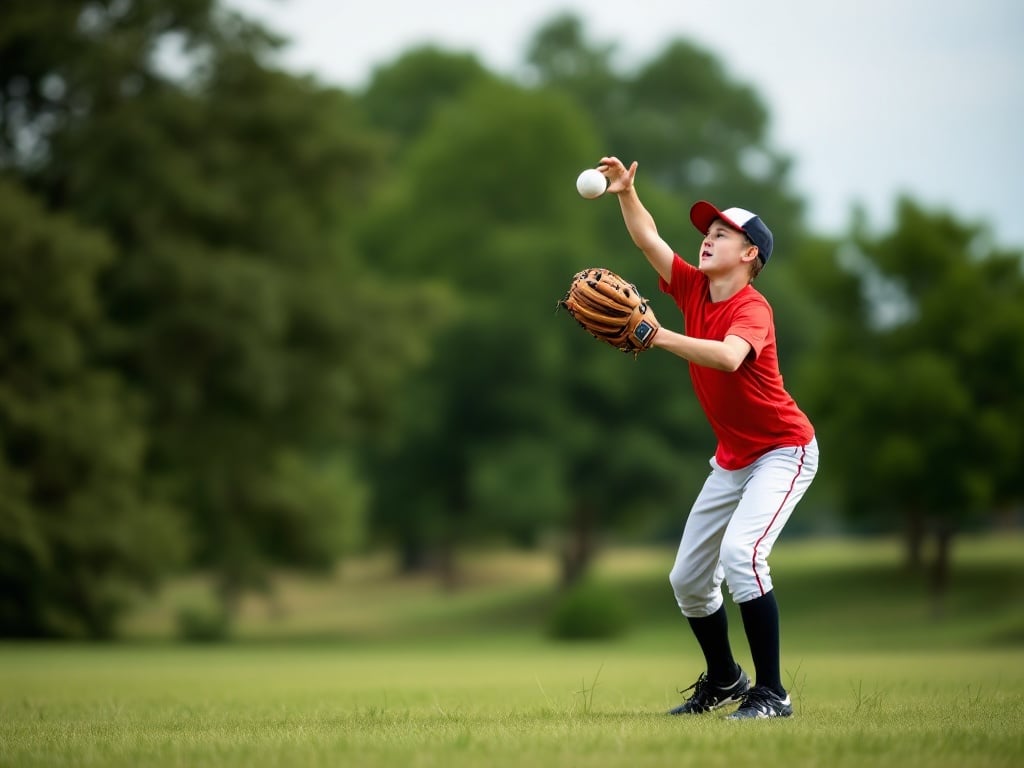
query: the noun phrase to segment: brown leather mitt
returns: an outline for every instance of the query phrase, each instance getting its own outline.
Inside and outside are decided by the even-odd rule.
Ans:
[[[565,295],[559,302],[580,325],[597,339],[605,342],[622,351],[636,355],[649,348],[660,326],[653,311],[634,285],[609,270],[601,268],[588,268],[575,275]]]

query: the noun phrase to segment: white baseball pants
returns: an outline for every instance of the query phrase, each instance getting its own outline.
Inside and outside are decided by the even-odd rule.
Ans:
[[[723,603],[721,584],[725,580],[735,603],[742,603],[762,596],[773,589],[767,559],[779,534],[816,474],[818,463],[818,445],[813,438],[806,446],[776,449],[764,455],[747,467],[732,471],[722,469],[712,457],[712,469],[687,518],[670,580],[678,604],[685,617],[703,617],[716,612]]]

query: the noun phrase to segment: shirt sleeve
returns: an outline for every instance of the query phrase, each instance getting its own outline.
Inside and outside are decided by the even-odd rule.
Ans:
[[[700,273],[697,269],[684,260],[677,252],[674,256],[672,268],[671,282],[666,282],[663,278],[659,276],[659,288],[662,292],[676,297],[680,297],[685,293],[688,281],[691,279],[694,273]]]
[[[772,321],[772,314],[767,302],[763,300],[748,301],[739,307],[725,335],[735,335],[747,341],[751,346],[754,357],[759,356],[765,347],[771,335]]]

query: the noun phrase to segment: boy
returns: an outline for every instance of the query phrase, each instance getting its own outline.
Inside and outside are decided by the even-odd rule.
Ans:
[[[710,472],[687,518],[670,580],[679,608],[688,621],[705,658],[706,670],[688,690],[694,693],[669,714],[698,714],[739,702],[729,719],[788,717],[794,711],[780,674],[779,613],[766,560],[774,543],[817,471],[818,452],[812,424],[785,389],[779,369],[771,306],[751,283],[772,255],[773,235],[759,217],[739,207],[722,211],[702,200],[689,211],[692,224],[703,234],[696,267],[683,260],[659,235],[654,220],[640,201],[634,186],[637,162],[627,169],[617,157],[604,157],[598,169],[609,179],[608,192],[616,194],[628,233],[659,276],[659,289],[673,297],[684,318],[685,335],[661,327],[651,343],[688,361],[693,388],[718,441]],[[755,670],[754,686],[732,656],[721,584],[724,579],[739,607]]]

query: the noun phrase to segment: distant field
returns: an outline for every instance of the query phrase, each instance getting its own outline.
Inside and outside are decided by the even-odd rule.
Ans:
[[[897,541],[805,540],[779,542],[771,562],[788,643],[795,647],[819,650],[940,647],[991,645],[1024,646],[1024,534],[958,539],[950,592],[940,607],[929,597],[922,575],[906,573]],[[338,641],[413,642],[485,634],[534,636],[542,630],[558,594],[556,559],[547,553],[475,552],[462,558],[463,587],[446,594],[430,576],[400,578],[387,557],[363,558],[346,563],[329,579],[282,574],[274,595],[247,599],[236,635],[245,640],[301,639]],[[648,638],[660,635],[674,645],[682,628],[667,577],[675,551],[662,548],[616,548],[600,555],[594,574],[628,605],[636,635]],[[184,605],[203,604],[209,588],[200,578],[177,582],[132,615],[124,626],[129,639],[166,639],[175,637],[175,612]]]
[[[659,550],[618,550],[601,560],[598,576],[628,603],[634,617],[630,633],[615,642],[554,643],[542,633],[556,575],[548,559],[493,552],[466,559],[466,588],[447,596],[427,579],[396,579],[384,560],[353,562],[329,580],[285,578],[274,603],[249,602],[234,644],[186,645],[171,643],[175,607],[201,597],[201,581],[177,583],[126,625],[135,640],[117,645],[0,644],[0,766],[353,766],[619,767],[764,765],[892,768],[1024,765],[1024,538],[1004,537],[960,542],[953,590],[938,615],[918,579],[903,572],[894,543],[800,542],[780,546],[774,563],[783,615],[783,674],[794,698],[796,717],[786,721],[729,723],[714,715],[681,720],[663,715],[700,671],[699,656],[675,609],[664,575],[672,553]],[[737,657],[748,664],[741,628],[733,622]]]

